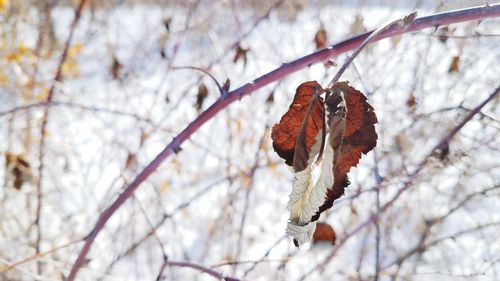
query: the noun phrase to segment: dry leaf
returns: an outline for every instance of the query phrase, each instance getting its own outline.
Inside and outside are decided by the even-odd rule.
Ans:
[[[310,81],[302,84],[298,87],[293,101],[288,110],[282,117],[279,123],[273,126],[271,137],[273,141],[273,148],[279,156],[285,160],[286,164],[293,165],[293,160],[295,152],[295,144],[304,119],[307,113],[309,105],[315,92],[322,87],[315,81]],[[307,119],[306,141],[307,151],[309,152],[315,142],[315,137],[322,128],[324,112],[324,106],[323,99],[321,98],[316,100],[312,106],[311,117]]]
[[[321,213],[331,207],[334,201],[341,196],[349,183],[347,175],[351,168],[357,165],[361,157],[375,147],[377,138],[374,125],[377,121],[373,108],[368,104],[365,96],[360,92],[349,86],[347,82],[336,82],[331,89],[327,89],[331,94],[324,103],[319,94],[325,92],[318,83],[314,81],[304,83],[299,86],[291,106],[283,116],[278,124],[273,127],[272,136],[274,149],[290,166],[292,162],[295,173],[292,190],[287,207],[290,212],[290,216],[286,232],[294,238],[294,242],[297,246],[310,240],[315,232],[317,219]],[[325,104],[328,110],[328,130],[324,124],[324,117]],[[318,179],[313,179],[313,174],[319,174]],[[324,141],[325,134],[328,141]],[[324,155],[320,155],[323,149]]]
[[[172,21],[172,17],[168,17],[168,18],[163,19],[163,24],[167,32],[170,32],[170,28]]]
[[[161,181],[159,188],[159,190],[160,194],[164,194],[167,193],[170,188],[171,185],[169,180],[165,179],[166,180]]]
[[[328,61],[324,63],[324,66],[328,68],[332,67],[336,67],[337,65],[337,63],[332,60],[328,60]]]
[[[410,94],[406,101],[406,103],[407,107],[411,109],[414,108],[417,103],[416,100],[415,96],[412,94]]]
[[[335,245],[336,238],[336,234],[333,228],[333,227],[326,223],[324,223],[318,222],[312,239],[313,243],[326,242],[330,243],[333,245]]]
[[[454,56],[452,59],[448,72],[451,73],[458,72],[459,70],[460,57],[458,56]]]
[[[126,170],[130,169],[136,164],[137,160],[136,154],[132,153],[133,152],[128,152],[128,153],[125,164],[125,168]]]
[[[243,65],[245,66],[247,62],[247,53],[249,52],[250,48],[244,48],[239,45],[237,45],[235,53],[233,60],[233,63],[237,63],[239,60],[243,60]]]
[[[325,29],[321,26],[320,28],[315,35],[314,40],[315,44],[317,49],[321,49],[326,47],[327,43],[327,34]]]
[[[5,155],[5,162],[7,177],[11,179],[12,185],[15,189],[20,190],[23,184],[29,179],[31,175],[30,166],[29,162],[23,156],[19,154],[15,154],[8,152]]]
[[[357,34],[362,33],[367,31],[367,30],[364,26],[363,21],[363,17],[359,14],[357,14],[352,24],[351,23],[350,32],[352,34]]]
[[[341,197],[344,193],[344,189],[350,184],[347,175],[351,168],[357,166],[362,154],[365,154],[372,150],[376,145],[378,137],[374,125],[378,122],[372,106],[367,101],[365,96],[354,88],[348,85],[348,82],[337,82],[332,87],[333,93],[325,103],[329,112],[328,116],[329,132],[329,145],[331,145],[335,153],[334,164],[334,184],[328,191],[326,202],[320,208],[319,212],[311,220],[318,220],[320,213],[330,208],[335,200]]]
[[[203,83],[201,83],[198,87],[198,92],[196,100],[196,108],[198,111],[202,109],[204,100],[208,95],[208,90],[205,84]]]
[[[439,41],[444,44],[446,43],[450,35],[451,36],[455,32],[456,28],[454,28],[452,29],[447,26],[440,28],[436,31],[436,33],[438,36]]]
[[[110,68],[110,72],[113,78],[117,80],[120,79],[121,75],[121,71],[123,67],[123,66],[115,55],[112,58],[112,64]]]

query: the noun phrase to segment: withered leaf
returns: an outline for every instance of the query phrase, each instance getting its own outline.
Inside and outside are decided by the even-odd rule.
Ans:
[[[243,65],[245,66],[247,62],[247,54],[250,50],[250,48],[244,48],[239,45],[237,45],[234,57],[233,58],[233,63],[237,63],[240,59],[241,60],[243,61]]]
[[[326,223],[318,222],[312,239],[314,244],[315,243],[326,242],[330,243],[334,245],[336,241],[336,234],[333,228],[333,227]]]
[[[323,27],[319,27],[321,28],[316,32],[314,39],[315,44],[317,49],[321,49],[326,47],[327,43],[327,35],[326,31]]]
[[[12,185],[15,189],[20,190],[25,181],[29,178],[30,174],[30,163],[21,155],[8,152],[5,155],[5,162],[7,174],[7,177],[12,179]]]
[[[294,99],[288,110],[277,124],[273,126],[271,137],[273,141],[273,148],[280,157],[284,159],[286,164],[293,165],[294,159],[296,141],[302,126],[302,124],[308,112],[309,105],[315,93],[322,88],[316,81],[310,81],[301,84],[296,91]],[[305,139],[306,152],[309,153],[315,142],[315,138],[322,128],[324,115],[324,104],[323,99],[319,96],[311,105],[310,116],[306,121],[304,140]]]
[[[120,79],[121,75],[121,72],[123,65],[121,64],[116,56],[113,56],[112,59],[112,64],[110,68],[110,72],[114,80],[115,79]]]
[[[168,18],[163,19],[163,24],[167,32],[170,32],[170,28],[172,21],[172,17],[168,17]]]
[[[328,68],[332,67],[336,67],[337,65],[337,63],[336,62],[332,60],[328,60],[328,61],[324,63],[324,66]]]
[[[460,56],[453,56],[452,60],[450,64],[449,70],[448,71],[449,73],[458,72],[459,70]]]
[[[406,104],[408,108],[412,109],[417,103],[415,96],[412,94],[410,94],[406,101]]]
[[[316,214],[312,219],[313,222],[319,218],[320,213],[330,208],[335,200],[339,198],[344,194],[344,190],[349,184],[347,173],[357,165],[362,155],[367,153],[375,147],[377,142],[377,135],[374,124],[378,122],[373,107],[367,101],[366,97],[346,82],[337,82],[332,87],[332,95],[325,101],[328,111],[329,135],[329,145],[331,145],[334,151],[334,166],[333,164],[334,183],[327,193],[327,199]]]
[[[275,91],[271,92],[268,96],[266,100],[266,104],[270,105],[274,103],[274,92]]]
[[[310,81],[302,84],[298,87],[293,101],[288,110],[282,117],[279,123],[272,128],[273,149],[285,160],[288,165],[293,165],[295,174],[287,208],[290,212],[286,232],[293,237],[295,245],[299,245],[311,240],[316,232],[318,219],[321,213],[330,208],[335,200],[343,195],[345,189],[349,183],[347,175],[351,168],[357,166],[362,154],[366,154],[375,147],[377,139],[374,125],[377,121],[373,108],[369,105],[365,96],[345,82],[338,82],[328,89],[325,102],[320,95],[326,91],[315,81]],[[328,111],[327,126],[325,122],[325,104]],[[317,239],[323,231],[319,230]],[[318,171],[320,176],[313,177]]]
[[[444,44],[446,43],[449,38],[449,36],[453,35],[454,31],[455,33],[456,28],[450,28],[447,26],[443,26],[445,27],[439,28],[436,32],[436,33],[438,36],[439,41]]]
[[[356,34],[366,32],[367,30],[364,25],[363,21],[363,17],[359,14],[358,13],[355,17],[355,18],[351,25],[350,29],[350,33],[352,34]]]
[[[125,163],[125,169],[130,169],[135,165],[137,161],[137,157],[136,154],[129,151],[127,155],[127,157]]]
[[[201,83],[198,87],[198,92],[196,100],[196,108],[198,111],[202,109],[204,100],[208,95],[208,90],[205,84],[203,83]]]

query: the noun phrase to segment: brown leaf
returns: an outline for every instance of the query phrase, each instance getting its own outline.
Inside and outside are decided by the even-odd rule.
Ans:
[[[454,56],[452,59],[450,66],[448,71],[449,73],[458,72],[459,70],[460,57],[458,56]]]
[[[318,213],[312,218],[312,222],[318,219],[320,213],[330,208],[335,200],[341,197],[349,183],[347,174],[351,168],[357,166],[362,154],[366,154],[376,146],[377,139],[377,135],[374,124],[378,122],[372,106],[367,101],[365,96],[354,88],[348,85],[348,82],[337,82],[332,87],[332,94],[325,102],[329,112],[328,116],[329,130],[329,145],[331,145],[334,151],[334,183],[331,189],[328,190],[326,202],[320,207]]]
[[[274,103],[274,92],[275,91],[271,92],[268,96],[266,100],[266,104],[270,105]]]
[[[367,29],[364,26],[363,21],[363,17],[359,14],[357,14],[352,24],[351,23],[350,32],[352,34],[356,34],[366,32]]]
[[[326,47],[327,43],[327,35],[326,30],[322,27],[320,27],[320,28],[315,35],[314,40],[315,44],[317,49],[321,49]]]
[[[325,223],[318,222],[312,239],[313,239],[313,243],[326,242],[328,242],[335,246],[336,238],[336,234],[333,228],[329,224]]]
[[[196,100],[196,108],[197,110],[201,110],[203,106],[203,103],[205,99],[208,95],[208,90],[205,84],[203,83],[201,83],[198,87],[198,92]]]
[[[163,19],[163,21],[162,21],[166,31],[169,32],[170,32],[170,30],[171,26],[170,28],[172,21],[172,17],[168,17],[168,18]]]
[[[294,162],[295,146],[305,118],[308,113],[309,105],[312,100],[314,95],[318,90],[322,90],[321,86],[315,81],[310,81],[301,84],[297,89],[294,99],[287,112],[281,118],[278,124],[273,125],[271,137],[273,141],[273,148],[279,156],[285,160],[285,163],[291,166]],[[323,99],[319,96],[311,105],[310,116],[306,121],[304,139],[307,155],[315,142],[315,138],[323,127],[324,109]]]
[[[417,104],[415,96],[412,94],[410,94],[406,101],[406,103],[407,107],[411,109],[411,108],[415,107],[416,103]]]
[[[123,67],[123,65],[121,64],[116,56],[113,56],[112,59],[112,64],[110,70],[113,79],[120,79],[121,75],[121,71]]]
[[[125,169],[131,169],[136,163],[137,159],[136,154],[133,153],[129,151],[126,160],[125,165]]]
[[[141,132],[140,136],[139,147],[142,147],[149,136],[149,134],[142,128],[141,127]]]
[[[245,66],[247,62],[247,53],[249,52],[250,48],[244,48],[239,45],[237,45],[235,54],[233,59],[233,63],[237,63],[239,60],[243,60],[243,65]]]
[[[15,154],[8,152],[5,155],[5,164],[8,177],[12,178],[12,185],[15,189],[20,190],[25,181],[30,177],[30,166],[29,162],[25,160],[23,156],[19,154]]]
[[[332,67],[336,67],[337,65],[337,63],[336,62],[332,60],[328,60],[328,61],[324,63],[324,66],[328,68]]]
[[[436,31],[436,33],[438,36],[439,41],[444,44],[446,43],[449,38],[449,36],[453,35],[454,31],[455,33],[456,28],[453,28],[451,29],[447,26],[440,28]]]

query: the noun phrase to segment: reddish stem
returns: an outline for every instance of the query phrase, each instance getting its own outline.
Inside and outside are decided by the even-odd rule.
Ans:
[[[330,47],[318,51],[286,64],[262,76],[257,79],[238,88],[223,96],[203,112],[170,142],[156,157],[150,164],[146,166],[109,207],[102,212],[93,228],[87,237],[67,279],[69,281],[74,280],[79,269],[85,263],[87,255],[96,237],[111,217],[127,199],[131,197],[140,184],[146,180],[160,165],[166,159],[173,153],[180,151],[180,145],[185,141],[205,123],[233,102],[260,89],[271,83],[282,79],[288,75],[316,63],[321,63],[341,54],[357,48],[373,31],[370,31],[339,42]],[[389,37],[426,28],[452,24],[461,22],[486,19],[500,16],[500,4],[495,4],[441,13],[416,19],[413,23],[405,28],[401,28],[397,25],[390,28],[378,36],[372,41],[377,41]]]

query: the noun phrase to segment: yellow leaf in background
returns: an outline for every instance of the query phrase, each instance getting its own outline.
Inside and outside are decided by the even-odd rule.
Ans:
[[[241,130],[242,125],[241,127],[241,121],[238,119],[235,120],[236,129],[236,133],[238,134],[242,131]]]
[[[22,42],[19,46],[17,52],[18,50],[19,55],[24,56],[28,55],[30,53],[30,49],[26,47]],[[1,1],[3,0],[0,0]]]
[[[81,43],[77,43],[68,48],[68,57],[72,58],[76,56],[81,53],[83,47]]]
[[[6,56],[6,60],[10,62],[20,62],[22,58],[27,56],[30,54],[31,50],[22,43],[20,43],[16,50],[10,53]]]
[[[44,85],[41,89],[40,94],[38,94],[37,99],[42,102],[46,101],[48,97],[49,90]]]
[[[0,13],[4,13],[6,10],[9,3],[9,0],[0,0]]]
[[[177,159],[178,158],[173,158],[171,162],[171,163],[173,167],[176,172],[177,173],[181,173],[182,169],[182,165],[181,164]]]
[[[2,72],[0,72],[0,86],[7,84],[8,80],[7,76]]]
[[[21,58],[20,54],[16,52],[13,52],[9,54],[4,58],[9,62],[19,62]],[[0,0],[1,1],[3,0]]]
[[[64,76],[68,76],[73,78],[77,78],[80,74],[80,69],[77,61],[73,59],[68,59],[62,66],[62,72]]]
[[[160,184],[160,193],[163,194],[167,193],[170,187],[170,181],[166,180],[163,180]]]

